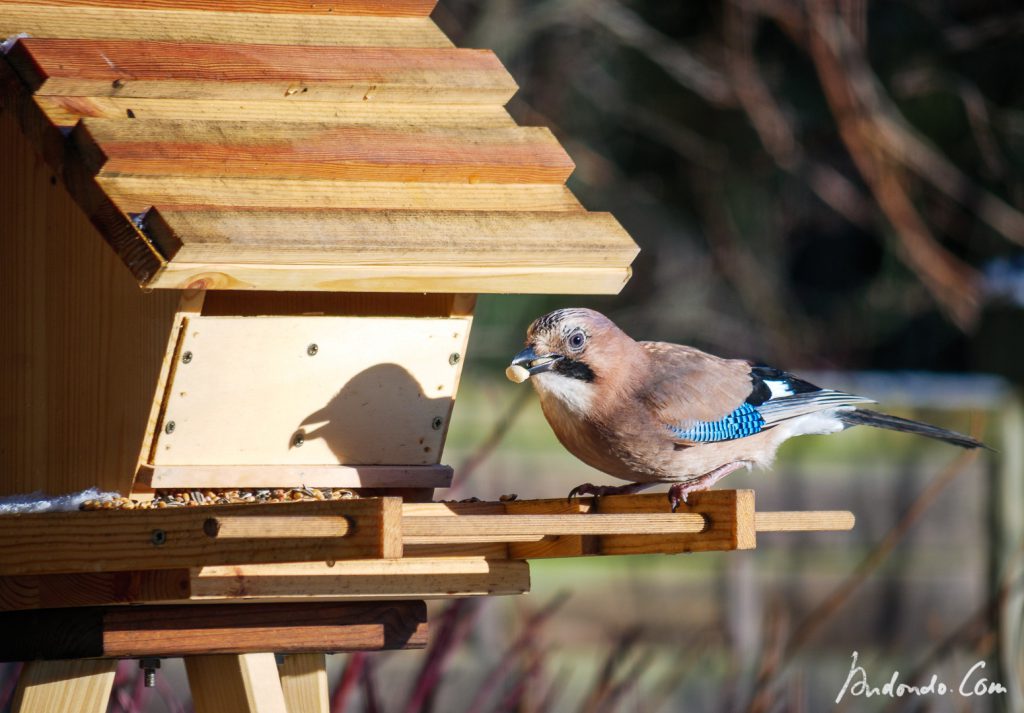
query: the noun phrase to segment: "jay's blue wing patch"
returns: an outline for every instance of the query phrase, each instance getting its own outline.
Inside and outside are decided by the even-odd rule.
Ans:
[[[674,426],[669,427],[674,437],[684,441],[703,443],[732,440],[756,434],[764,428],[765,421],[758,409],[749,403],[745,403],[726,416],[716,421],[701,421],[690,424],[685,428]]]

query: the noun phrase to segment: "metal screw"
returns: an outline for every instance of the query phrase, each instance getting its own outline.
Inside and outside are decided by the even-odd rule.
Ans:
[[[187,351],[182,354],[182,361],[184,364],[188,364],[192,361],[193,357],[193,353],[191,351]]]
[[[318,353],[319,349],[317,344],[311,343],[307,348],[307,354],[310,356],[314,356]]]
[[[144,658],[139,660],[139,667],[143,670],[145,687],[150,688],[154,687],[156,683],[156,669],[160,668],[161,663],[160,659],[154,658]]]
[[[167,538],[165,530],[160,529],[154,529],[151,534],[151,543],[156,546],[160,546],[166,543]]]
[[[166,434],[171,434],[175,431],[176,427],[176,423],[173,421],[168,421],[164,429]]]
[[[454,366],[460,361],[461,357],[460,353],[452,353],[449,357],[449,364]]]
[[[431,425],[433,430],[440,430],[443,424],[443,421],[441,417],[435,417],[433,420]]]
[[[304,432],[300,430],[293,435],[292,440],[292,447],[300,447],[304,444],[305,440],[305,436]]]

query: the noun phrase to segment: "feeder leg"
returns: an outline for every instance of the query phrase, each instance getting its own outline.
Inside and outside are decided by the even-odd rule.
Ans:
[[[26,663],[20,677],[13,701],[12,713],[44,713],[50,711],[60,711],[70,713],[105,713],[109,703],[118,659],[82,659],[81,660],[35,661]]]
[[[289,713],[330,713],[325,653],[291,654],[285,656],[283,663],[279,666],[282,688]]]
[[[288,713],[274,656],[271,652],[235,655],[208,655],[185,657],[185,663],[196,713]]]

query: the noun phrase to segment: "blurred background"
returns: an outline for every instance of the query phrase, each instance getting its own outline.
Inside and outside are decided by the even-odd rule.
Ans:
[[[578,165],[570,186],[588,209],[611,211],[642,247],[631,282],[615,297],[535,296],[481,296],[445,460],[456,468],[456,487],[445,498],[560,497],[582,481],[611,482],[566,454],[551,434],[528,384],[514,386],[501,374],[533,318],[560,306],[590,306],[605,312],[636,338],[676,341],[785,368],[820,383],[875,397],[890,411],[984,437],[998,453],[965,453],[944,444],[866,429],[788,443],[772,472],[736,473],[722,487],[756,488],[759,509],[852,509],[858,520],[854,532],[762,535],[754,552],[540,561],[533,564],[533,592],[525,597],[462,602],[432,609],[433,644],[427,651],[331,657],[333,710],[455,713],[491,711],[1022,711],[1022,538],[1024,534],[1024,416],[1017,396],[1024,372],[1024,10],[1013,0],[733,0],[702,2],[643,0],[442,0],[433,17],[459,46],[493,48],[522,87],[508,108],[521,124],[549,126]],[[900,671],[900,682],[926,684],[933,674],[953,688],[979,660],[969,688],[984,677],[1010,689],[1001,695],[847,698],[835,703],[856,651],[874,686]],[[185,710],[172,661],[155,692],[141,689],[134,663],[125,661],[111,710]]]

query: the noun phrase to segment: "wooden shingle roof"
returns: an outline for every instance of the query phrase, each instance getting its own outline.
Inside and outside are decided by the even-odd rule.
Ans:
[[[28,0],[0,4],[0,38],[17,35],[0,64],[0,97],[104,237],[145,287],[170,288],[482,292],[616,293],[625,282],[638,247],[610,215],[586,211],[564,185],[574,164],[547,128],[517,126],[503,107],[518,87],[491,51],[455,48],[428,16],[434,3],[426,0],[220,0]]]

